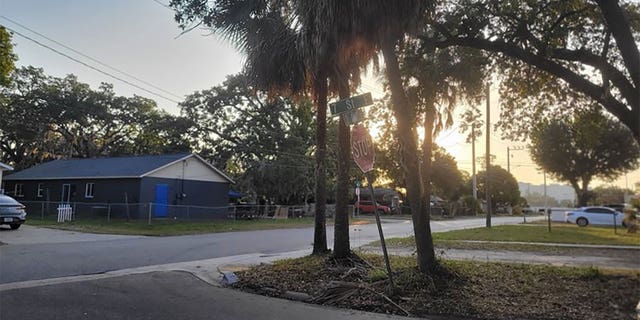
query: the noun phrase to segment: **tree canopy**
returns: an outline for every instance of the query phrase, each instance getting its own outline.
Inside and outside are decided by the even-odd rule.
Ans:
[[[243,74],[228,76],[224,83],[207,90],[198,91],[188,96],[181,105],[182,116],[195,120],[194,135],[203,156],[212,160],[218,167],[226,169],[236,179],[239,189],[258,197],[265,196],[272,201],[285,204],[299,204],[312,197],[314,181],[313,176],[313,162],[314,122],[311,104],[308,100],[294,101],[284,97],[268,97],[266,92],[255,90]]]
[[[495,208],[499,205],[511,206],[516,205],[520,202],[520,193],[518,183],[514,176],[502,167],[496,165],[492,165],[488,168],[491,195],[492,207]],[[487,170],[478,171],[477,178],[478,199],[486,200],[485,188],[487,179]]]
[[[635,139],[640,139],[640,57],[637,42],[640,32],[640,5],[629,1],[599,0],[570,0],[566,1],[542,0],[508,1],[496,0],[441,1],[431,22],[436,32],[423,36],[436,42],[438,47],[461,46],[483,50],[494,54],[494,66],[501,79],[500,88],[502,109],[499,125],[510,138],[526,138],[533,122],[573,113],[591,102],[596,102],[626,125],[633,132]]]
[[[103,84],[95,91],[72,75],[62,78],[47,76],[42,69],[31,67],[21,67],[13,72],[10,85],[0,89],[0,94],[4,97],[0,101],[0,161],[12,164],[18,169],[24,168],[46,161],[62,157],[89,157],[186,152],[190,150],[187,130],[191,126],[189,119],[172,116],[158,109],[154,101],[139,96],[129,97],[116,96],[110,84]]]
[[[590,202],[595,205],[618,204],[625,203],[625,196],[634,194],[632,190],[614,186],[600,186],[595,188],[591,191],[593,196]]]
[[[639,163],[640,150],[630,131],[618,121],[610,118],[597,111],[585,111],[565,120],[559,119],[546,122],[535,128],[531,135],[530,154],[535,163],[558,180],[569,182],[576,192],[578,199],[578,205],[585,206],[589,198],[588,184],[596,177],[606,180],[613,180],[625,172],[637,168]]]
[[[13,51],[13,46],[11,42],[11,35],[7,29],[0,25],[0,86],[8,86],[10,81],[10,73],[14,70],[15,66],[14,64],[17,58]]]

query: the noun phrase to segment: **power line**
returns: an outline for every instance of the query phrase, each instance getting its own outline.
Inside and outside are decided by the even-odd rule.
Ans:
[[[158,0],[151,0],[158,4],[164,7],[173,11],[173,9],[171,9],[171,7]]]
[[[5,16],[0,15],[0,19],[1,18],[10,22],[20,27],[44,38],[79,55],[112,70],[136,80],[153,88],[177,98],[182,99],[183,97],[172,93],[157,86],[128,73],[117,68],[111,66],[81,52],[62,43],[51,38],[28,27]]]
[[[162,95],[149,90],[140,86],[129,81],[116,76],[86,63],[68,55],[36,40],[18,32],[11,28],[5,26],[5,28],[14,33],[41,46],[50,50],[77,63],[81,64],[89,68],[102,74],[117,80],[134,87],[144,91],[148,93],[162,98],[175,103],[179,104],[180,102]]]

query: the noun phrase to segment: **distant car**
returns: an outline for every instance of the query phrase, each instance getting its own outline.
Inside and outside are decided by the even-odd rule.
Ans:
[[[375,209],[375,207],[372,201],[357,201],[354,205],[356,209],[359,209],[361,213],[373,213]],[[381,205],[376,203],[377,207],[377,210],[379,214],[390,214],[391,210],[388,206]]]
[[[524,207],[521,209],[523,214],[526,214],[531,215],[535,212],[529,207]]]
[[[25,206],[9,196],[0,194],[0,225],[4,224],[10,226],[10,228],[14,230],[17,229],[25,222],[27,214],[25,210]]]
[[[615,221],[616,225],[623,225],[623,214],[611,208],[605,207],[583,207],[576,210],[565,212],[565,222],[574,223],[582,227],[586,226],[590,224],[597,225],[606,225],[613,226],[614,220],[614,214],[615,216]]]

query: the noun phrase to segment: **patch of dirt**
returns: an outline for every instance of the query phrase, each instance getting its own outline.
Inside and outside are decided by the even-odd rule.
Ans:
[[[329,256],[313,256],[276,262],[272,265],[263,264],[238,273],[240,280],[235,287],[250,292],[277,297],[288,291],[302,292],[313,296],[313,303],[382,313],[418,316],[439,315],[478,319],[514,320],[519,319],[566,319],[571,320],[594,319],[635,319],[635,307],[640,297],[640,272],[622,274],[606,274],[594,268],[573,268],[518,264],[451,261],[441,261],[436,271],[428,275],[421,274],[415,267],[415,257],[392,257],[392,267],[397,287],[393,290],[388,288],[381,255],[363,255],[339,262]]]

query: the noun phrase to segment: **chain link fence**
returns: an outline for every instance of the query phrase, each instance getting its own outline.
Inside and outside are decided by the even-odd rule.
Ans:
[[[310,205],[302,206],[265,205],[244,204],[216,207],[185,205],[170,205],[151,203],[102,203],[68,202],[72,209],[72,219],[78,221],[87,220],[111,222],[116,221],[124,221],[151,224],[161,221],[188,222],[223,220],[276,219],[283,219],[297,217],[313,216]],[[20,201],[26,207],[27,219],[57,220],[59,202],[35,201]]]

